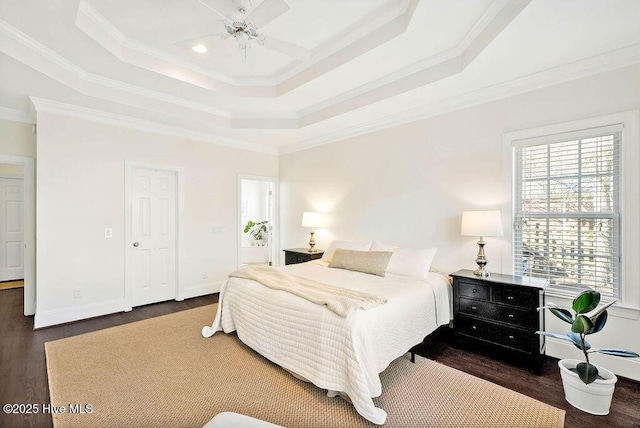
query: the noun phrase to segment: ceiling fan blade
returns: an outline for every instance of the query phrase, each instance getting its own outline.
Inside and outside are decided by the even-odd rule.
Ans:
[[[302,61],[305,61],[309,59],[311,55],[311,51],[307,49],[273,37],[266,36],[264,40],[263,44],[266,48],[283,53],[284,54]]]
[[[259,28],[267,24],[275,19],[285,12],[290,9],[290,7],[285,0],[264,0],[259,6],[250,13],[247,17],[256,28]]]
[[[238,13],[237,9],[234,5],[231,0],[198,0],[203,4],[215,12],[222,17],[229,21],[233,21],[234,15]]]

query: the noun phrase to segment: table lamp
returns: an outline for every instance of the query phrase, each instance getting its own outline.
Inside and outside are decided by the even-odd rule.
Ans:
[[[466,211],[462,213],[461,231],[461,235],[466,236],[475,236],[479,237],[478,245],[479,249],[476,261],[479,267],[474,272],[475,276],[486,277],[490,276],[490,272],[485,269],[487,263],[487,259],[484,252],[484,247],[486,243],[483,238],[495,236],[503,236],[502,220],[500,211],[497,210],[493,211]]]
[[[311,235],[309,243],[309,252],[312,253],[317,251],[315,248],[315,242],[314,238],[315,228],[324,227],[325,225],[325,217],[323,214],[315,212],[304,212],[302,219],[302,227],[311,227]]]

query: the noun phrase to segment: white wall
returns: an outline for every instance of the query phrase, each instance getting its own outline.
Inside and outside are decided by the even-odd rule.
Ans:
[[[502,165],[502,134],[508,132],[640,108],[640,64],[413,123],[282,156],[280,162],[282,248],[305,246],[309,231],[300,227],[302,211],[325,211],[331,214],[333,226],[315,233],[319,248],[324,248],[332,237],[366,241],[375,239],[400,245],[439,247],[432,269],[450,273],[463,268],[474,268],[477,249],[474,238],[460,236],[461,211],[479,209],[499,209],[506,204],[503,179],[504,169],[512,165]],[[639,311],[625,311],[623,316],[610,316],[606,329],[592,340],[593,345],[626,348],[640,352],[640,335],[627,333],[640,331]],[[486,251],[491,272],[508,272],[511,267],[502,265],[502,240],[488,237]],[[625,376],[640,380],[640,361],[609,357],[605,365]],[[577,349],[550,342],[547,353],[556,356],[578,356]],[[563,332],[567,325],[553,319],[548,319],[549,330]],[[640,277],[624,285],[640,288]],[[627,261],[638,262],[640,254],[628,255]],[[640,183],[631,183],[639,189]]]
[[[238,249],[237,173],[278,176],[277,156],[241,150],[124,128],[46,112],[38,112],[37,217],[37,300],[36,327],[119,311],[124,309],[125,260],[125,161],[136,162],[179,169],[183,178],[182,199],[183,217],[179,267],[179,295],[186,297],[217,291],[229,272],[236,269]],[[82,288],[83,297],[75,300],[73,290],[77,287]],[[104,231],[107,227],[113,229],[113,238],[104,238]],[[222,234],[213,234],[214,227],[222,227]],[[203,272],[207,273],[209,279],[202,279]]]
[[[36,136],[33,130],[33,125],[24,123],[0,119],[0,154],[5,155],[28,157],[36,158]]]

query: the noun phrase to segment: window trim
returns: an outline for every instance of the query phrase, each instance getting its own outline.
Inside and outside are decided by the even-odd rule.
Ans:
[[[621,241],[620,252],[620,279],[621,297],[618,306],[633,309],[640,309],[640,264],[632,260],[640,255],[640,215],[636,214],[634,222],[634,213],[640,213],[640,168],[636,167],[640,164],[640,109],[606,115],[516,131],[503,134],[503,143],[502,164],[504,189],[503,200],[505,201],[502,213],[512,227],[505,228],[502,265],[505,273],[513,273],[513,224],[514,202],[512,198],[515,182],[515,143],[520,140],[549,137],[553,135],[612,125],[622,124],[620,174],[621,178],[620,197],[620,237]],[[566,296],[558,293],[553,295]]]

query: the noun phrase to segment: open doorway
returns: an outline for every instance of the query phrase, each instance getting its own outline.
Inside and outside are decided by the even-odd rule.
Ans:
[[[23,198],[23,164],[0,163],[0,290],[24,287],[24,222],[23,213],[24,209]]]
[[[24,288],[24,315],[35,315],[35,186],[34,163],[33,158],[4,155],[0,155],[0,290],[12,288]]]
[[[279,259],[277,250],[279,246],[278,239],[278,178],[268,177],[238,175],[239,203],[239,239],[238,268],[249,265],[260,266],[270,266],[277,265]]]

